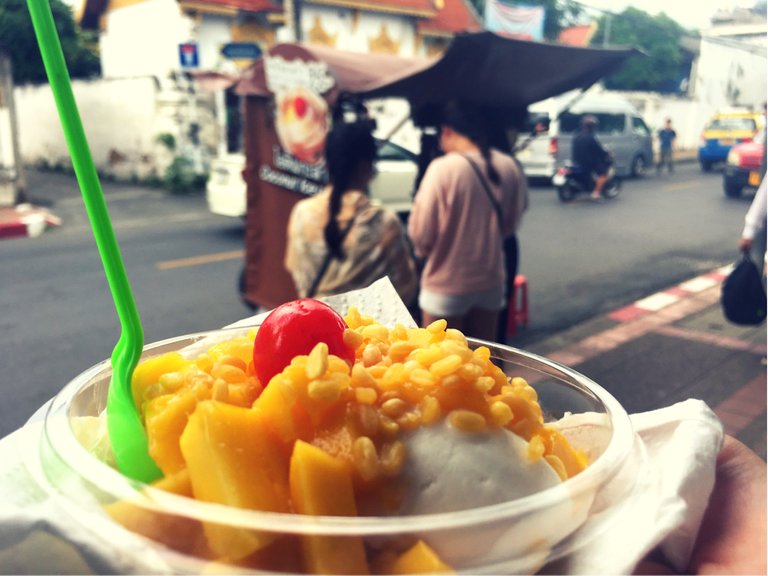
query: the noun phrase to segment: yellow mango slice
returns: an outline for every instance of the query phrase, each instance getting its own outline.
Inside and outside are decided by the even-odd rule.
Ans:
[[[157,357],[145,360],[138,364],[134,371],[131,384],[133,397],[137,407],[141,410],[144,398],[144,394],[147,388],[157,383],[162,375],[171,372],[176,372],[184,370],[190,363],[177,352],[170,352]]]
[[[263,414],[265,422],[273,433],[281,440],[286,447],[290,448],[297,439],[306,439],[312,436],[312,430],[308,415],[302,405],[298,402],[297,394],[291,385],[280,375],[276,375],[264,389],[261,394],[253,403],[253,409]]]
[[[190,415],[195,411],[197,403],[210,396],[210,391],[204,387],[197,387],[192,389],[182,390],[175,394],[170,394],[158,397],[147,402],[145,412],[145,425],[147,432],[149,453],[165,475],[170,474],[185,468],[186,464],[180,448],[179,440]]]
[[[290,490],[295,512],[310,515],[351,516],[357,515],[350,469],[344,462],[331,456],[319,448],[302,441],[296,441],[290,463]],[[302,543],[304,552],[304,571],[314,574],[368,574],[368,567],[362,539],[357,537],[304,536]]]
[[[418,540],[411,548],[395,559],[393,563],[386,568],[386,574],[421,574],[444,573],[453,573],[452,569],[440,559],[433,549],[427,545],[424,541]]]
[[[181,450],[188,467],[193,492],[196,499],[234,507],[267,511],[289,512],[288,462],[281,446],[271,437],[262,415],[257,411],[210,400],[200,402],[189,420],[180,440]],[[207,522],[205,529],[210,547],[216,555],[234,559],[242,558],[271,543],[275,538],[275,534],[238,529]]]

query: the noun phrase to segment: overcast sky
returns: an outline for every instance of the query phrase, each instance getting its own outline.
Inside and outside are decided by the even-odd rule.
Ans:
[[[751,7],[755,5],[755,0],[584,0],[579,3],[588,6],[609,10],[613,12],[621,12],[629,5],[653,15],[664,12],[671,18],[675,20],[684,27],[690,29],[704,29],[709,27],[709,18],[720,8],[731,8],[735,6]]]

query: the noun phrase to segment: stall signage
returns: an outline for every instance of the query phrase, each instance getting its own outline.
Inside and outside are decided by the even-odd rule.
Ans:
[[[262,51],[258,44],[250,42],[232,42],[224,45],[221,50],[223,56],[230,59],[248,59],[253,60],[257,59],[261,56]]]
[[[321,191],[326,178],[326,169],[323,155],[326,136],[331,123],[328,102],[323,95],[333,88],[336,80],[330,75],[326,62],[300,60],[287,60],[279,56],[271,56],[264,59],[264,69],[268,88],[274,95],[274,127],[279,145],[273,148],[271,158],[259,167],[259,177],[263,181],[282,188],[305,195],[312,195]]]
[[[199,55],[197,42],[188,42],[186,43],[179,44],[179,54],[180,64],[182,68],[186,69],[199,67]]]

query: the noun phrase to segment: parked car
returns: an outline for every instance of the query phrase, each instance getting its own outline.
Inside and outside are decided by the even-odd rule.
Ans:
[[[564,165],[571,155],[571,144],[573,137],[579,130],[581,117],[589,113],[598,119],[597,136],[603,146],[613,154],[617,175],[639,177],[643,176],[648,168],[653,165],[653,152],[651,131],[633,105],[623,97],[612,94],[585,94],[569,107],[569,103],[576,97],[573,93],[542,101],[530,106],[528,122],[531,134],[535,134],[530,140],[523,134],[519,139],[519,143],[528,142],[517,154],[527,177],[552,179],[558,166]]]
[[[732,147],[736,144],[744,142],[749,142],[765,127],[762,115],[755,112],[743,110],[730,110],[718,113],[707,123],[701,135],[698,157],[701,169],[706,172],[710,171],[715,164],[725,162]]]
[[[377,140],[378,150],[375,168],[377,173],[371,183],[371,197],[398,214],[406,214],[410,212],[417,171],[417,154],[399,145],[389,141]],[[240,153],[232,153],[217,158],[212,161],[209,178],[206,189],[206,196],[209,209],[212,213],[232,217],[246,217],[246,184],[242,177],[242,171],[245,164],[245,156]]]
[[[730,149],[727,159],[723,177],[723,186],[725,195],[729,197],[740,197],[744,188],[757,188],[765,175],[766,134],[765,130],[761,130],[753,141],[737,144]]]

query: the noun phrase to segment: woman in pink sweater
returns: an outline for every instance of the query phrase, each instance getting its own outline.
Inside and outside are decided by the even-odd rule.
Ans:
[[[439,318],[446,319],[449,326],[462,330],[465,334],[487,340],[496,340],[498,315],[506,301],[506,274],[502,252],[503,240],[516,232],[527,204],[524,176],[513,158],[489,147],[486,115],[473,107],[451,102],[445,109],[441,119],[440,145],[445,154],[430,163],[420,184],[409,219],[408,230],[417,256],[425,260],[419,298],[423,326]]]

